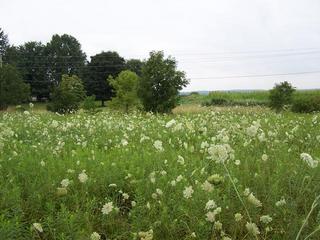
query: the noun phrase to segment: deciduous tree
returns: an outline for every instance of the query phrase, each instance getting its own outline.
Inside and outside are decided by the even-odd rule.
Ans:
[[[188,81],[185,76],[185,73],[177,70],[177,63],[175,59],[171,57],[165,58],[163,51],[157,52],[151,52],[149,58],[144,65],[142,69],[142,74],[139,86],[138,92],[143,104],[145,110],[148,111],[165,113],[166,112],[170,112],[176,105],[179,93],[182,88],[188,84]]]
[[[139,99],[137,95],[137,91],[138,83],[139,78],[137,74],[129,70],[125,70],[120,73],[115,79],[111,76],[109,76],[108,80],[109,84],[113,87],[115,91],[115,95],[112,99],[111,104],[118,107],[124,108],[125,111],[128,112],[130,108],[137,106],[139,103]]]
[[[101,105],[104,106],[104,102],[111,99],[112,95],[112,88],[106,80],[109,75],[116,77],[121,71],[125,69],[125,62],[124,58],[120,57],[118,52],[103,52],[91,57],[91,60],[85,68],[84,75],[85,82],[85,86],[87,91],[87,95],[95,95],[97,100],[101,100]]]
[[[0,68],[0,110],[6,109],[10,104],[18,104],[28,99],[30,91],[29,86],[29,85],[24,83],[18,70],[13,66],[6,64]]]

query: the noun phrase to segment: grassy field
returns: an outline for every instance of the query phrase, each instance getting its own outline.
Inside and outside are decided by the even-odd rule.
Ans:
[[[319,199],[315,201],[320,192],[320,173],[317,159],[320,155],[320,115],[276,114],[263,108],[203,108],[186,113],[182,110],[173,115],[158,115],[135,113],[127,115],[106,111],[91,115],[81,113],[65,116],[44,112],[7,112],[0,115],[0,239],[61,239],[206,239],[289,239],[319,239]]]
[[[209,93],[209,95],[192,94],[190,95],[181,96],[180,100],[180,104],[202,104],[211,103],[212,99],[216,100],[220,100],[222,99],[226,101],[225,105],[255,106],[256,105],[267,106],[269,102],[269,92],[264,90],[257,90],[255,91],[213,91]],[[320,96],[320,90],[297,90],[294,94],[294,98],[297,98],[301,96],[308,96],[306,97],[315,96]]]

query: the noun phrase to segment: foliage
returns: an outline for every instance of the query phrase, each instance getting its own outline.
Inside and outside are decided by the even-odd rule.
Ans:
[[[93,232],[97,232],[104,239],[132,239],[135,234],[139,240],[151,229],[153,238],[169,240],[184,239],[221,239],[222,231],[225,239],[261,239],[289,240],[296,239],[297,234],[308,214],[314,200],[320,191],[320,164],[309,166],[320,158],[320,140],[319,115],[286,113],[280,115],[268,110],[254,110],[250,108],[229,108],[225,110],[175,115],[140,113],[123,114],[110,111],[101,112],[94,115],[80,113],[61,116],[50,113],[0,113],[0,187],[1,191],[0,206],[0,235],[2,239],[22,240],[27,239],[89,239]],[[305,239],[319,224],[317,217],[320,207],[311,213],[299,239]],[[249,223],[255,223],[260,233],[256,237],[245,227]],[[42,233],[35,229],[34,222],[42,225]],[[310,239],[320,239],[320,235],[317,231]],[[111,213],[102,207],[109,202]],[[240,201],[234,186],[236,187],[243,202]]]
[[[284,82],[279,83],[281,84],[276,84],[273,89],[270,90],[270,97],[269,95],[270,103],[270,107],[278,111],[279,111],[284,108],[285,105],[288,105],[292,103],[293,94],[295,90],[295,89],[291,84],[286,81]]]
[[[294,98],[292,105],[292,111],[295,112],[302,113],[306,113],[319,112],[320,110],[320,95],[316,96],[299,96]]]
[[[101,100],[101,104],[103,107],[106,100],[110,100],[113,95],[112,92],[112,88],[106,80],[106,78],[110,75],[115,78],[121,71],[125,69],[125,60],[116,52],[108,52],[103,52],[91,57],[91,60],[85,68],[84,71],[84,78],[87,95],[95,95],[97,100]]]
[[[185,76],[185,73],[177,70],[177,63],[175,59],[170,57],[165,59],[164,53],[160,51],[161,52],[151,52],[149,58],[143,66],[141,78],[138,91],[139,97],[140,97],[145,110],[148,111],[164,113],[169,112],[176,106],[179,95],[179,91],[189,83]]]
[[[4,56],[6,51],[9,46],[9,42],[8,37],[4,32],[2,28],[0,28],[0,56]]]
[[[62,75],[62,80],[58,87],[57,87],[53,93],[52,97],[52,101],[48,106],[48,110],[51,111],[61,113],[70,113],[76,111],[79,107],[81,102],[85,97],[85,92],[84,87],[80,78],[75,75],[70,76],[66,74]]]
[[[126,69],[131,71],[135,73],[140,77],[142,73],[143,64],[144,64],[141,60],[137,59],[130,59],[126,61]]]
[[[125,109],[125,112],[128,112],[130,108],[132,108],[138,106],[140,102],[138,97],[137,94],[137,90],[139,78],[137,74],[129,70],[125,70],[120,73],[117,78],[114,79],[112,76],[109,76],[108,81],[110,85],[114,88],[115,92],[115,97],[112,98],[111,104],[114,106],[120,107]]]
[[[77,39],[70,35],[65,34],[61,35],[56,34],[52,36],[50,43],[48,42],[45,48],[45,57],[47,65],[48,65],[47,72],[49,80],[56,86],[60,82],[62,74],[76,75],[80,76],[81,73],[86,61],[86,54],[82,51],[81,46]]]
[[[16,61],[17,66],[20,70],[22,77],[26,83],[30,84],[31,91],[31,95],[39,100],[44,99],[48,99],[50,92],[51,84],[47,75],[47,65],[45,53],[45,46],[40,42],[28,42],[18,47],[18,58]]]
[[[92,113],[96,113],[97,111],[97,107],[95,101],[96,99],[94,95],[90,96],[87,96],[82,103],[82,108],[86,111]]]
[[[18,104],[28,99],[30,91],[29,85],[24,83],[17,69],[10,65],[6,64],[1,67],[0,68],[0,110],[6,109],[7,108],[9,104]]]

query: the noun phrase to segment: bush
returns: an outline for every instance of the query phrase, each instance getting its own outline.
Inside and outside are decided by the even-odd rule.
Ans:
[[[302,113],[309,113],[316,112],[320,111],[320,96],[302,96],[295,98],[292,105],[292,110],[293,112]]]
[[[269,96],[270,102],[270,106],[271,108],[276,110],[277,111],[284,109],[285,105],[290,105],[292,102],[292,97],[295,90],[295,88],[289,83],[285,81],[279,84],[276,84],[274,88],[270,90],[270,94]]]
[[[212,98],[211,101],[211,105],[226,105],[228,104],[228,100],[221,98]]]
[[[93,96],[87,96],[84,100],[82,104],[82,108],[86,111],[92,113],[96,113],[97,111],[97,107],[95,103],[96,97],[95,99],[95,95],[91,95]]]
[[[70,113],[75,111],[78,110],[81,102],[85,97],[85,92],[81,79],[74,75],[72,76],[64,75],[63,74],[61,83],[59,85],[54,91],[52,95],[52,102],[47,106],[47,110],[60,113]]]

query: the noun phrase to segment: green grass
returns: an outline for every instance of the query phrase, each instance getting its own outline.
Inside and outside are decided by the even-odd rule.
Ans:
[[[197,104],[212,105],[212,100],[223,100],[227,103],[224,104],[234,106],[234,105],[243,106],[257,106],[255,105],[267,106],[269,102],[269,91],[263,90],[256,90],[254,91],[213,91],[209,93],[209,95],[192,94],[185,96],[180,96],[180,104]],[[320,90],[297,90],[294,94],[294,98],[297,98],[303,96],[309,97],[314,96],[320,96]]]
[[[81,113],[63,116],[45,112],[18,113],[0,113],[0,239],[89,239],[93,232],[99,233],[102,239],[142,239],[142,232],[153,230],[153,239],[195,239],[221,239],[222,232],[232,239],[295,239],[307,215],[316,196],[320,194],[320,166],[311,169],[300,157],[300,153],[308,153],[315,159],[320,157],[320,115],[297,115],[292,113],[278,114],[262,109],[256,110],[249,108],[222,108],[218,110],[176,115],[155,115],[138,113],[126,114],[105,111],[92,115]],[[302,231],[302,240],[319,225],[319,207],[316,207]],[[206,220],[206,214],[221,206],[221,213],[215,215],[215,226],[222,222],[222,230],[215,229],[214,224]],[[251,221],[255,223],[261,233],[256,238],[248,233],[245,225]],[[261,203],[261,207],[255,206],[243,193],[247,187]],[[63,179],[70,180],[66,195],[57,195]],[[101,213],[103,205],[111,201],[115,208],[107,216]],[[262,215],[269,215],[273,220],[267,224],[260,221]],[[205,209],[208,200],[214,200],[217,206],[212,209]],[[79,176],[84,170],[89,179],[83,183],[79,181]],[[41,223],[44,232],[36,231],[32,223]],[[189,198],[183,192],[191,186],[194,191]],[[233,217],[238,212],[244,217],[237,223]],[[247,135],[250,129],[257,130],[256,135]],[[275,205],[282,198],[286,203],[282,206]],[[269,157],[266,161],[261,160],[264,153]],[[319,239],[320,235],[316,233],[311,239]],[[219,177],[219,181],[213,181],[214,174]],[[161,142],[163,149],[156,146]],[[239,191],[240,197],[235,193]]]

